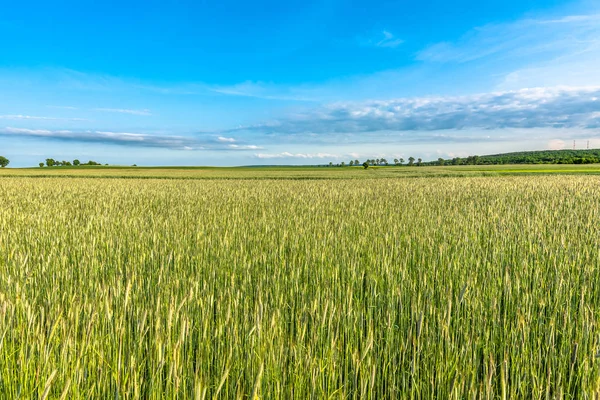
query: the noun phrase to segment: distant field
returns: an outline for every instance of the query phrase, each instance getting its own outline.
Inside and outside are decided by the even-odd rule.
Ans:
[[[366,171],[361,167],[246,167],[228,168],[206,167],[113,167],[109,166],[93,167],[23,168],[25,169],[10,168],[0,169],[0,176],[26,176],[41,177],[52,176],[75,177],[97,177],[196,179],[331,179],[338,179],[412,177],[457,177],[556,174],[568,174],[572,175],[587,174],[600,174],[600,164],[574,165],[550,165],[501,165],[479,166],[449,166],[397,167],[393,166],[381,167],[369,167]]]
[[[505,398],[593,398],[600,395],[600,176],[600,166],[550,166],[521,167],[325,168],[167,169],[163,168],[1,169],[0,175],[0,398],[123,399],[157,399],[262,398],[266,399]]]

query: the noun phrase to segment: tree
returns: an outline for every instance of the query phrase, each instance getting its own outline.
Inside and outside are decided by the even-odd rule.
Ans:
[[[438,163],[441,167],[442,166],[445,164],[445,160],[442,158],[438,158]]]
[[[8,166],[10,162],[6,157],[2,156],[0,156],[0,167],[4,168],[4,167]]]
[[[345,165],[345,162],[342,161],[340,165],[341,167],[345,167],[346,163]]]
[[[418,166],[421,166],[422,164],[422,159],[420,158],[418,158],[417,163]]]
[[[329,162],[329,167],[332,167],[333,165],[333,163],[331,162]]]
[[[41,168],[43,168],[45,164],[41,162],[39,164],[40,169]]]
[[[369,167],[369,163],[365,161],[362,165],[364,169],[367,169]]]
[[[76,159],[74,160],[73,161],[73,165],[75,166],[79,166],[81,164],[80,161],[81,160]]]
[[[381,160],[379,159],[377,159],[375,160],[377,165],[379,165],[381,162]]]
[[[360,164],[359,160],[354,160],[355,165],[359,165]]]
[[[415,165],[414,164],[415,158],[411,156],[412,157],[409,157],[408,161],[409,159],[409,161],[408,165],[411,166]]]
[[[385,158],[381,158],[380,161],[381,164],[388,165],[388,163],[386,159]]]
[[[46,159],[46,164],[49,168],[50,167],[54,166],[56,162],[55,161],[55,160],[51,158],[47,158],[49,159]]]
[[[394,164],[397,165],[399,164],[399,161],[396,157],[394,160]]]
[[[399,164],[401,165],[406,161],[402,158],[399,159]]]
[[[349,166],[353,166],[354,165],[354,161],[352,159],[349,163]]]

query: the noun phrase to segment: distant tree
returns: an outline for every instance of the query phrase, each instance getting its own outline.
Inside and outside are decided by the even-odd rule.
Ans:
[[[383,158],[381,160],[380,158],[380,163],[386,165],[388,165],[388,163],[387,159]]]
[[[329,167],[332,167],[333,165],[333,163],[331,162],[329,162]]]
[[[45,164],[41,162],[39,164],[40,169],[41,168],[43,168]]]
[[[394,164],[397,165],[399,164],[399,161],[396,157],[394,160]]]
[[[345,162],[342,161],[340,165],[341,167],[345,167],[346,163],[345,165]]]
[[[81,164],[80,160],[76,159],[74,160],[73,161],[73,165],[75,166],[79,166]]]
[[[349,166],[353,166],[354,164],[354,160],[352,160],[349,162]]]
[[[438,158],[438,165],[443,166],[445,164],[445,160],[442,158]]]
[[[399,159],[399,164],[401,165],[406,161],[402,158]]]
[[[360,163],[359,160],[354,160],[354,164],[357,165],[361,164]]]
[[[364,169],[367,169],[369,167],[369,163],[365,161],[362,165]]]
[[[46,165],[49,167],[53,167],[56,163],[54,159],[50,158],[49,158],[44,161],[46,161]]]
[[[408,164],[409,166],[413,166],[414,164],[415,158],[411,156],[408,160],[409,160]]]
[[[418,166],[421,166],[422,164],[422,159],[420,158],[418,158],[417,163]]]
[[[381,162],[381,161],[378,157],[378,159],[376,159],[376,163],[378,166]]]
[[[0,156],[0,167],[4,168],[4,167],[8,166],[10,162],[6,157],[2,156]]]

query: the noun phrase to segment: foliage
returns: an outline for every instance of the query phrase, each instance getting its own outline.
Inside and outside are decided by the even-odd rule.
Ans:
[[[10,161],[5,157],[4,156],[0,156],[0,167],[3,168],[9,165]]]
[[[596,177],[535,177],[372,179],[304,180],[216,180],[49,178],[0,178],[4,200],[0,212],[0,357],[0,398],[70,398],[249,398],[252,393],[261,398],[580,398],[598,395],[600,332],[599,206],[600,190]]]
[[[509,153],[481,156],[470,156],[466,158],[455,158],[447,160],[442,159],[425,163],[427,165],[442,165],[446,164],[459,165],[487,165],[510,164],[583,164],[600,163],[600,149],[593,149],[589,150],[559,150],[537,151]]]
[[[103,164],[91,160],[86,163],[81,163],[80,160],[76,159],[71,163],[72,162],[64,160],[62,161],[57,161],[51,158],[47,158],[45,164],[49,167],[53,167],[58,166],[56,167],[73,166],[81,166],[79,165],[88,166],[98,166]]]

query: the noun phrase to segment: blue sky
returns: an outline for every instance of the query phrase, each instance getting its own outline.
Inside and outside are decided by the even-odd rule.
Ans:
[[[600,8],[596,1],[521,0],[517,1],[432,0],[427,2],[326,0],[322,1],[171,1],[104,1],[8,2],[0,14],[0,154],[9,158],[12,166],[34,166],[45,158],[94,160],[116,164],[169,165],[312,164],[385,157],[389,159],[412,156],[428,159],[523,150],[571,147],[573,139],[583,149],[589,140],[592,147],[600,147]]]

